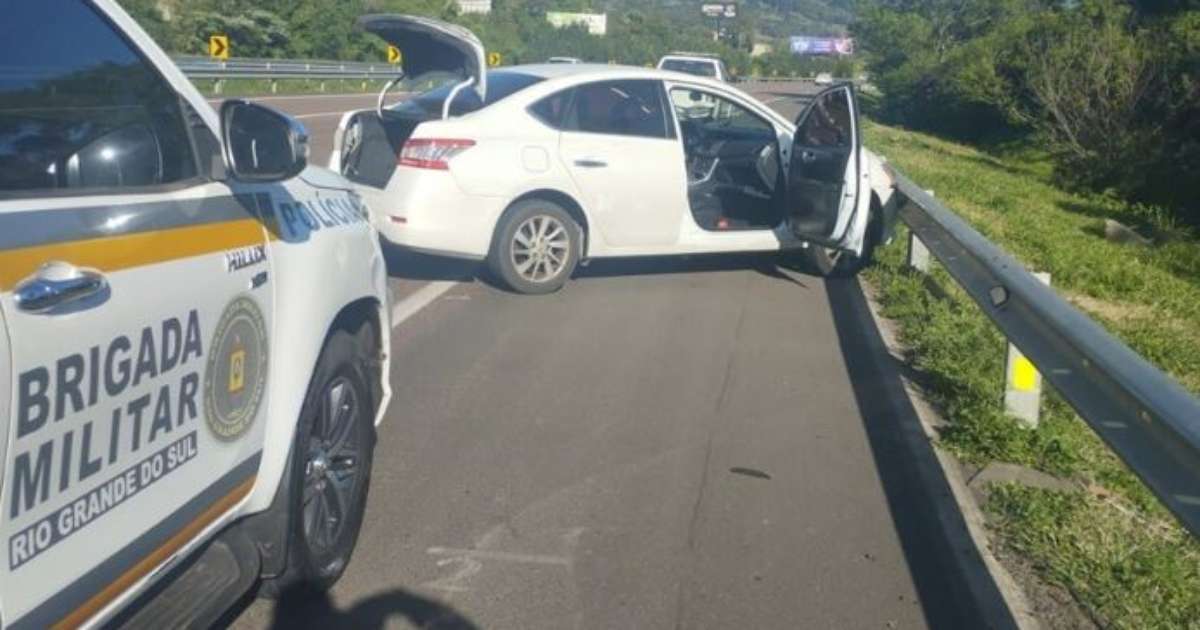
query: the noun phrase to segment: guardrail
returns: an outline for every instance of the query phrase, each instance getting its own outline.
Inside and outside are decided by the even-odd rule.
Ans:
[[[916,239],[909,247],[925,246],[997,326],[1037,367],[1041,374],[1195,537],[1200,535],[1200,400],[1072,305],[920,187],[888,165],[900,198],[899,215]]]
[[[279,79],[309,79],[322,81],[320,88],[324,91],[324,80],[387,80],[396,77],[399,71],[396,65],[382,63],[348,62],[313,60],[264,59],[239,58],[223,61],[197,56],[179,56],[172,59],[188,78],[215,80],[214,92],[221,93],[224,80],[235,79],[257,79],[271,81],[271,92],[277,92]]]
[[[176,56],[172,59],[188,77],[200,79],[231,79],[235,78],[264,79],[304,78],[311,79],[390,79],[396,76],[399,68],[394,64],[362,62],[346,62],[326,60],[312,60],[237,58],[223,61],[201,56]],[[815,83],[816,77],[765,77],[747,76],[738,78],[738,83],[758,83],[794,82]],[[849,80],[834,78],[832,82],[841,82]]]
[[[251,78],[256,79],[308,78],[313,79],[393,79],[398,73],[398,66],[382,63],[348,62],[311,60],[261,59],[240,58],[223,61],[197,56],[179,56],[172,59],[188,77],[210,79]]]

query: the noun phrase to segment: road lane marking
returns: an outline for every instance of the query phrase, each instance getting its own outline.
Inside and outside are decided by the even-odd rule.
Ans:
[[[297,115],[293,115],[292,118],[297,119],[302,119],[328,116],[341,115],[345,113],[345,109],[340,111],[326,112],[313,113]]]
[[[430,304],[459,283],[452,281],[434,281],[393,305],[391,321],[392,328],[396,328],[402,323]]]
[[[373,97],[377,97],[377,93],[359,93],[357,94],[317,94],[295,95],[267,96],[234,96],[229,98],[243,98],[249,100],[261,101],[268,100],[286,100],[297,99],[320,98],[348,98],[357,97],[362,98]],[[227,99],[223,98],[208,98],[207,101],[211,103],[220,102]]]
[[[572,562],[568,557],[483,550],[447,548],[443,547],[432,547],[426,550],[429,555],[442,555],[457,558],[466,558],[503,561],[516,563],[567,566],[571,566]],[[440,566],[443,561],[439,561]]]

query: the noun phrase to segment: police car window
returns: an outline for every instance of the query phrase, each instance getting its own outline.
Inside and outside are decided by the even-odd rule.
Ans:
[[[135,49],[86,3],[75,0],[41,0],[5,4],[0,22],[0,195],[75,191],[96,188],[135,188],[179,182],[196,176],[195,160],[177,95]]]
[[[662,89],[660,82],[648,80],[627,80],[590,83],[576,88],[573,102],[564,122],[564,129],[593,133],[656,138],[669,138],[666,109],[663,105]]]

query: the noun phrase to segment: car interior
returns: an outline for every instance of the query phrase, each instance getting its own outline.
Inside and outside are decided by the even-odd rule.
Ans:
[[[688,178],[688,195],[691,211],[700,227],[707,230],[719,231],[775,228],[782,222],[784,210],[784,189],[779,146],[774,126],[737,103],[700,90],[675,88],[670,95],[682,133]]]

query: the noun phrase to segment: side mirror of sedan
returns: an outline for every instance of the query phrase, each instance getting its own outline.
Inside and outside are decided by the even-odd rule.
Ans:
[[[301,123],[276,110],[243,100],[228,100],[221,105],[220,116],[224,159],[229,173],[237,180],[247,182],[278,182],[294,177],[306,168],[309,154],[309,138],[307,130]]]

